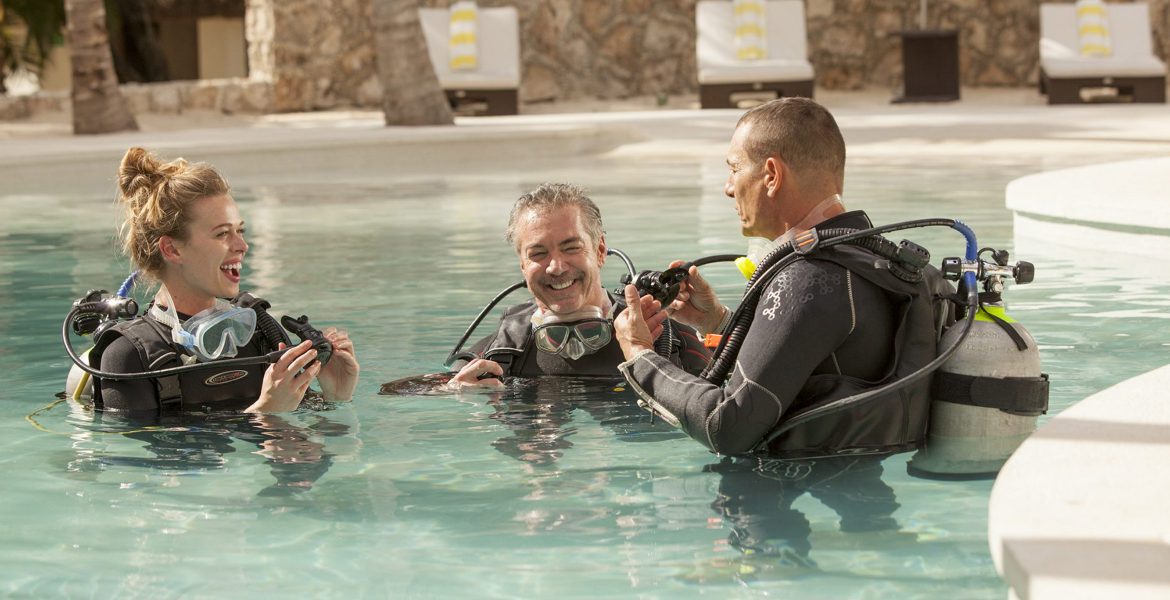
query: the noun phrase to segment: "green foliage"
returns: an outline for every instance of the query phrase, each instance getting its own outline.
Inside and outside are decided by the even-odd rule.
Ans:
[[[64,0],[0,0],[0,78],[21,67],[39,74],[51,49],[63,42],[63,34],[66,23]],[[17,22],[23,24],[27,29],[27,35],[23,41],[17,40],[12,29]]]

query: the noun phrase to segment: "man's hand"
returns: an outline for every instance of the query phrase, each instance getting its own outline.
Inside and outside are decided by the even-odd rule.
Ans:
[[[502,366],[493,361],[485,359],[475,359],[463,367],[456,376],[449,381],[447,385],[450,389],[457,390],[462,388],[474,386],[500,388],[504,386],[502,379],[504,373]]]
[[[650,295],[639,297],[635,286],[627,285],[624,291],[627,307],[614,320],[615,335],[626,359],[629,360],[643,350],[653,350],[654,342],[663,330],[663,323],[667,317],[667,313],[661,310],[661,304]]]
[[[682,283],[677,297],[668,307],[672,317],[678,321],[696,328],[703,333],[714,332],[722,321],[726,309],[719,300],[714,291],[699,273],[697,267],[693,266],[689,269],[687,280]],[[685,261],[677,260],[670,264],[669,268],[681,266]]]

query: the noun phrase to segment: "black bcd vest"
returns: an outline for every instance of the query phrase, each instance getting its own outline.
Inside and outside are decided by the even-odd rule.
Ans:
[[[239,410],[253,403],[259,396],[267,364],[219,368],[210,367],[176,375],[152,378],[160,408],[164,411]],[[146,369],[152,371],[184,365],[187,354],[171,341],[170,327],[157,321],[148,314],[131,320],[120,322],[98,333],[95,338],[95,344],[89,355],[90,365],[99,369],[103,352],[116,338],[123,337],[132,343]],[[258,328],[250,342],[239,348],[237,357],[258,356],[268,351],[262,333]],[[102,408],[102,380],[95,377],[93,395],[95,408]]]

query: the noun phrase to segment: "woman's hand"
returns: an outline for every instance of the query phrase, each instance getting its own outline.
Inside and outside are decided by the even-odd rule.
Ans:
[[[475,359],[463,367],[456,376],[449,381],[447,387],[453,390],[457,390],[466,387],[478,386],[483,387],[502,388],[504,385],[502,381],[503,373],[502,366],[493,361],[485,359]]]
[[[626,285],[624,292],[627,306],[614,320],[615,335],[625,357],[628,361],[644,349],[653,350],[654,342],[663,330],[663,323],[667,317],[667,313],[661,310],[661,304],[650,295],[639,297],[635,285]]]
[[[697,267],[693,266],[689,269],[687,280],[682,283],[677,297],[668,307],[671,317],[680,322],[694,327],[703,333],[715,332],[722,321],[726,310],[711,287],[699,273]],[[669,268],[681,266],[685,261],[677,260],[670,264]]]
[[[347,401],[351,400],[358,381],[360,367],[357,361],[353,343],[346,332],[332,327],[327,327],[322,332],[332,344],[333,352],[328,364],[321,368],[317,377],[326,400],[331,401]]]
[[[288,350],[276,363],[269,366],[265,373],[260,395],[257,401],[247,408],[244,412],[274,413],[291,411],[298,408],[311,381],[321,369],[320,362],[315,362],[306,368],[317,356],[316,350],[312,349],[311,342],[306,341]],[[282,342],[280,350],[286,346]]]

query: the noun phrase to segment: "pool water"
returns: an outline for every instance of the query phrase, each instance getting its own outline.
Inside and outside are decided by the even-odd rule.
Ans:
[[[603,209],[609,244],[628,252],[639,268],[663,268],[670,260],[742,250],[732,202],[722,196],[722,161],[647,161],[636,166],[602,157],[585,161],[543,163],[522,174],[461,172],[343,185],[253,185],[235,190],[250,231],[243,287],[272,301],[275,311],[345,328],[356,341],[363,375],[354,403],[270,417],[208,416],[142,426],[92,414],[66,403],[51,405],[70,365],[59,342],[60,323],[72,300],[94,287],[115,288],[127,272],[112,237],[118,219],[109,194],[0,196],[0,460],[5,478],[0,493],[0,595],[17,597],[230,598],[274,594],[320,598],[409,597],[455,598],[781,596],[799,598],[1004,598],[1007,588],[996,576],[987,550],[986,511],[991,481],[930,482],[906,475],[907,453],[881,461],[747,466],[725,461],[638,409],[619,381],[517,381],[500,393],[378,395],[381,383],[436,370],[474,315],[498,291],[519,279],[516,259],[501,237],[512,200],[543,181],[569,181],[586,186]],[[1009,312],[1032,330],[1053,383],[1050,415],[1090,393],[1164,363],[1170,284],[1142,279],[1139,269],[1083,271],[1079,250],[1044,249],[1020,258],[1036,263],[1036,283],[1008,290]],[[961,217],[975,229],[983,246],[1014,248],[1010,213],[1003,208],[1003,186],[1036,166],[1012,164],[976,172],[942,161],[897,167],[857,164],[849,170],[847,204],[868,210],[876,223],[931,216]],[[957,233],[931,230],[906,234],[931,248],[937,260],[962,251]],[[744,280],[727,264],[703,268],[727,302],[736,299]],[[616,286],[621,262],[613,259],[602,273],[607,286]]]

